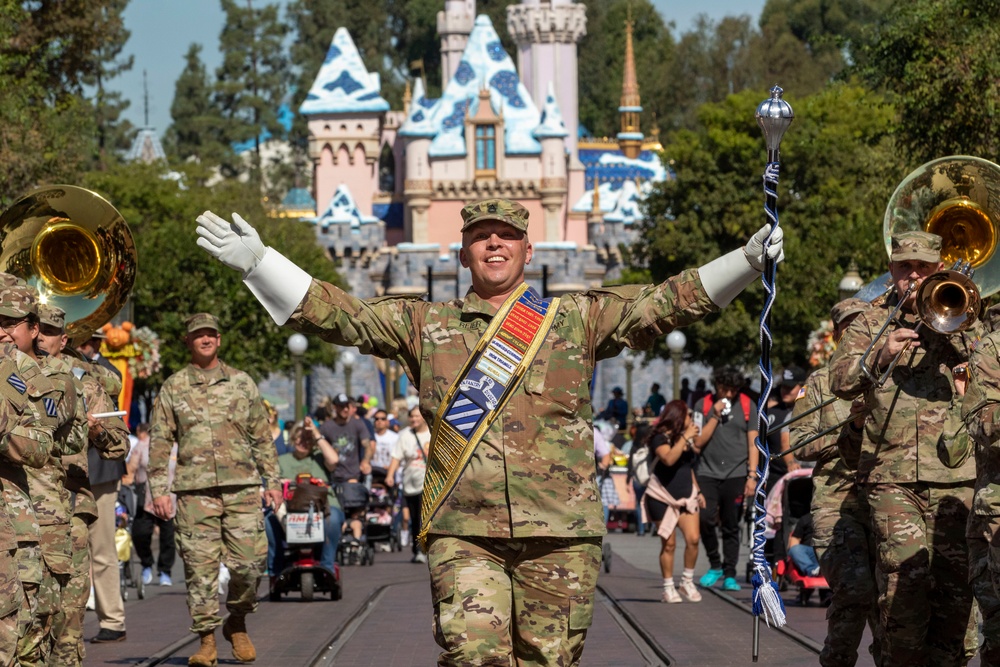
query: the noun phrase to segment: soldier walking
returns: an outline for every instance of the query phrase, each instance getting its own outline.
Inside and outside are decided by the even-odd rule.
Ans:
[[[811,508],[814,525],[813,546],[832,593],[827,616],[828,629],[819,663],[824,667],[854,667],[866,622],[872,630],[873,642],[870,649],[877,665],[881,664],[881,629],[877,603],[878,593],[875,575],[875,548],[867,499],[856,483],[854,469],[863,434],[863,418],[814,441],[795,453],[798,460],[815,462],[812,477],[814,491]],[[841,399],[794,422],[790,428],[791,446],[851,417],[851,403]],[[812,372],[806,382],[804,397],[795,402],[793,419],[830,399],[829,365]],[[870,305],[859,299],[849,299],[836,304],[831,311],[834,341],[839,341],[852,321]],[[841,451],[855,453],[850,465],[841,457]]]
[[[720,309],[758,276],[763,266],[765,229],[758,231],[745,247],[657,285],[626,285],[545,300],[524,282],[525,267],[532,259],[526,207],[505,199],[488,199],[462,208],[460,262],[471,271],[472,289],[461,299],[439,304],[401,296],[362,301],[327,283],[316,281],[274,250],[263,246],[255,230],[236,214],[233,225],[209,212],[199,217],[199,245],[244,276],[244,280],[276,322],[373,355],[398,361],[420,393],[420,411],[433,429],[421,502],[422,538],[429,563],[435,614],[435,640],[443,648],[438,664],[578,664],[591,620],[604,525],[595,472],[590,385],[597,361],[617,356],[624,348],[648,349],[658,337]],[[782,246],[778,228],[766,253],[778,260]]]
[[[956,469],[948,469],[939,458],[938,449],[948,420],[960,420],[962,386],[956,386],[956,369],[967,363],[974,332],[939,334],[926,327],[916,332],[915,288],[870,355],[869,368],[862,368],[862,356],[911,283],[917,284],[943,267],[940,258],[942,237],[924,232],[902,232],[891,239],[890,273],[896,290],[891,297],[860,314],[845,333],[830,363],[830,388],[840,398],[853,399],[862,395],[869,412],[856,475],[866,492],[871,510],[871,526],[876,539],[879,576],[879,606],[885,634],[883,657],[887,664],[911,667],[965,665],[976,651],[972,590],[968,580],[969,564],[965,532],[972,501],[975,466],[971,459]],[[898,355],[899,362],[885,383],[881,385],[871,378],[881,376]]]
[[[200,313],[188,318],[186,341],[192,363],[165,380],[152,411],[148,479],[156,515],[165,519],[174,513],[170,491],[176,492],[176,542],[184,565],[188,607],[193,620],[191,631],[200,635],[201,647],[189,660],[189,666],[215,667],[217,659],[215,628],[223,624],[223,635],[232,645],[234,658],[244,663],[256,660],[256,653],[245,626],[245,616],[257,610],[256,591],[267,552],[260,489],[264,482],[266,503],[276,508],[282,502],[277,462],[266,411],[255,383],[248,375],[218,360],[221,332],[215,315]],[[220,563],[228,565],[231,575],[226,606],[230,614],[224,625],[219,615],[218,591]],[[176,469],[172,489],[168,483],[168,465],[173,442],[178,444]]]

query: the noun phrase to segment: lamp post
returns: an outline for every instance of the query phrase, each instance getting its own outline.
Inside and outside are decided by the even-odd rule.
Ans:
[[[629,414],[633,408],[632,399],[632,372],[634,368],[635,360],[635,356],[631,349],[626,348],[622,354],[626,375],[626,401],[629,407]]]
[[[844,300],[851,297],[856,293],[864,286],[864,282],[859,273],[856,263],[852,260],[849,265],[848,269],[843,276],[838,286],[840,300]]]
[[[292,356],[294,363],[294,402],[295,420],[303,418],[303,385],[302,358],[308,348],[308,339],[303,335],[299,333],[294,333],[287,338],[287,346]]]
[[[686,337],[684,333],[678,330],[673,330],[667,337],[667,345],[671,356],[673,372],[673,386],[672,399],[676,400],[680,398],[680,367],[682,360],[683,351],[686,345]]]
[[[355,361],[355,357],[353,353],[349,351],[345,351],[341,356],[341,362],[343,369],[345,381],[345,392],[349,397],[352,396],[351,385],[352,372]]]

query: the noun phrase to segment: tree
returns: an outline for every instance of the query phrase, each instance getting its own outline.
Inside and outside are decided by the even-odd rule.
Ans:
[[[315,241],[315,230],[309,223],[267,217],[254,185],[231,180],[209,187],[189,185],[183,190],[177,180],[165,178],[164,166],[133,164],[87,174],[83,184],[107,197],[129,223],[138,253],[138,275],[133,295],[135,324],[152,328],[162,339],[160,381],[189,362],[183,343],[185,316],[203,310],[216,314],[224,327],[222,357],[259,380],[272,371],[290,370],[291,364],[286,345],[288,332],[277,326],[244,285],[239,275],[207,255],[196,244],[194,219],[204,210],[222,212],[239,211],[258,229],[265,244],[275,247],[316,278],[340,284],[335,268]],[[308,364],[329,364],[335,359],[331,345],[311,345],[305,359]]]
[[[217,164],[230,148],[221,143],[218,133],[220,115],[211,98],[212,87],[200,55],[202,48],[200,44],[191,44],[185,57],[186,65],[175,84],[174,98],[171,107],[171,115],[173,122],[165,134],[172,153],[183,161],[195,156],[208,164]]]
[[[221,142],[228,145],[251,141],[254,148],[254,173],[259,174],[261,164],[260,153],[260,137],[265,131],[274,139],[284,138],[286,131],[278,120],[279,107],[287,100],[288,61],[282,43],[288,30],[279,19],[277,6],[266,3],[260,10],[253,7],[252,0],[247,0],[247,8],[238,7],[236,0],[222,0],[222,7],[226,15],[226,22],[220,36],[220,45],[223,55],[223,62],[217,70],[213,99],[219,110],[224,123],[219,127]],[[234,175],[242,171],[242,164],[233,153],[230,159],[224,158],[221,165],[225,174]]]
[[[909,154],[912,167],[940,156],[959,154],[973,155],[995,160],[1000,152],[1000,63],[995,55],[1000,45],[1000,3],[969,0],[917,0],[895,3],[882,21],[873,26],[862,54],[859,72],[876,89],[888,91],[900,114],[899,143]]]
[[[774,360],[804,364],[807,357],[806,340],[837,299],[837,283],[852,259],[870,279],[884,272],[887,264],[881,233],[881,222],[886,202],[905,170],[892,148],[894,109],[879,95],[848,84],[835,84],[815,96],[791,100],[797,117],[783,139],[779,195],[779,218],[784,229],[786,261],[778,267],[778,296],[773,312]],[[639,242],[631,249],[635,264],[649,267],[649,278],[658,282],[689,267],[696,267],[743,244],[765,222],[761,182],[765,153],[763,140],[753,114],[763,92],[747,91],[701,108],[696,131],[679,130],[664,150],[676,177],[657,186],[645,202],[646,217]],[[728,363],[748,364],[757,356],[758,322],[764,291],[758,286],[752,287],[722,312],[690,327],[688,349],[693,359],[711,364]],[[661,345],[654,353],[667,358],[669,352]]]
[[[94,53],[95,60],[90,71],[83,74],[82,83],[95,91],[93,100],[97,130],[97,158],[99,166],[104,166],[109,158],[128,148],[132,127],[130,122],[121,119],[121,114],[129,105],[128,100],[123,100],[120,92],[106,90],[106,82],[132,68],[134,59],[132,55],[123,58],[121,54],[131,33],[124,26],[123,12],[129,0],[105,0],[97,10],[101,23],[101,39]]]

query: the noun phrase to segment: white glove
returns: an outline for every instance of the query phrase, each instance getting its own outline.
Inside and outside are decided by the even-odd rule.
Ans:
[[[752,236],[744,248],[744,252],[749,263],[757,272],[764,272],[764,242],[771,230],[771,226],[767,224]],[[783,249],[783,229],[779,226],[771,239],[767,254],[771,258],[780,263],[784,258]]]
[[[206,211],[196,219],[198,224],[197,232],[198,236],[197,244],[211,255],[226,265],[241,272],[245,278],[265,256],[265,249],[256,230],[252,227],[237,213],[233,213],[233,223],[228,222],[210,211]]]

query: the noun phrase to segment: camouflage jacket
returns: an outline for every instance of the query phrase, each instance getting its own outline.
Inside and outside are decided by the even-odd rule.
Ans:
[[[0,460],[0,481],[5,505],[18,541],[37,542],[39,529],[28,487],[26,467],[39,468],[48,463],[53,446],[53,432],[57,425],[57,407],[63,393],[44,376],[36,362],[9,344],[1,344],[0,349],[0,395],[3,399],[7,422],[3,430],[4,447],[0,447],[3,456]]]
[[[795,453],[796,458],[803,461],[816,461],[812,476],[814,489],[813,505],[820,503],[835,503],[839,505],[851,502],[856,491],[856,473],[841,459],[841,451],[856,451],[860,449],[863,433],[856,431],[848,424],[807,445]],[[793,448],[800,442],[848,418],[850,414],[850,401],[838,400],[790,425],[790,443]],[[805,395],[795,403],[792,418],[796,417],[833,396],[829,384],[829,366],[817,370],[810,375],[805,384]]]
[[[83,389],[85,410],[84,421],[87,415],[118,411],[117,397],[121,390],[121,382],[115,375],[97,364],[74,357],[66,355],[59,357],[83,373],[78,378]],[[100,420],[105,430],[90,438],[88,427],[88,445],[96,449],[101,459],[112,460],[123,460],[130,450],[129,430],[122,417],[111,417]]]
[[[73,367],[63,359],[46,355],[39,358],[39,364],[46,377],[63,391],[57,410],[58,425],[54,434],[54,446],[46,464],[40,469],[25,468],[29,491],[39,526],[68,524],[72,511],[71,497],[66,485],[67,480],[63,457],[81,453],[87,446],[88,426],[82,398],[83,385],[72,373]]]
[[[191,364],[169,377],[158,394],[152,411],[148,472],[149,486],[153,499],[173,492],[211,489],[223,486],[240,486],[265,484],[270,488],[279,488],[280,473],[264,406],[257,387],[249,375],[221,362],[215,370],[203,371]],[[178,442],[177,465],[172,489],[168,483],[168,466],[172,444]]]
[[[939,458],[937,450],[945,436],[967,438],[964,428],[955,433],[947,434],[946,424],[960,424],[961,399],[953,387],[952,368],[968,360],[973,341],[981,329],[978,325],[967,332],[947,335],[937,333],[925,327],[920,330],[920,347],[910,347],[903,355],[890,377],[882,387],[876,387],[861,370],[861,357],[894,307],[893,301],[886,301],[859,315],[845,333],[830,361],[830,382],[832,391],[842,398],[854,398],[862,394],[870,413],[866,421],[866,435],[858,462],[858,480],[863,483],[954,483],[973,480],[975,476],[974,462],[970,460],[958,468],[948,469]],[[897,328],[913,328],[917,322],[915,314],[903,312],[886,329],[886,336]],[[878,355],[881,342],[870,356],[868,363],[873,364]]]
[[[959,439],[942,449],[942,457],[947,465],[964,467],[973,451],[976,468],[976,480],[973,513],[986,516],[1000,516],[1000,409],[1000,334],[998,330],[983,338],[971,357],[969,367],[969,381],[963,403],[962,414],[974,445]]]
[[[551,329],[522,381],[477,448],[458,483],[433,520],[430,533],[515,538],[537,536],[590,537],[606,533],[595,475],[590,384],[597,361],[617,356],[623,348],[644,349],[651,346],[657,337],[718,310],[705,293],[696,270],[687,271],[656,286],[628,285],[563,296]],[[433,428],[439,406],[497,310],[470,290],[464,299],[432,304],[416,298],[394,297],[360,300],[333,286],[315,280],[288,323],[295,329],[343,346],[356,346],[363,353],[399,361],[419,393],[420,411]]]

